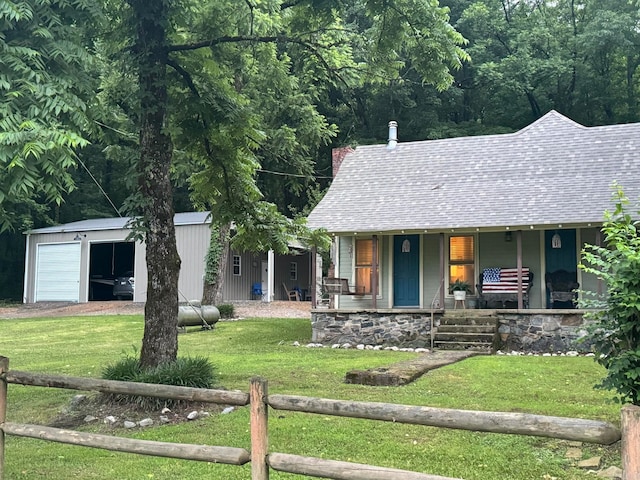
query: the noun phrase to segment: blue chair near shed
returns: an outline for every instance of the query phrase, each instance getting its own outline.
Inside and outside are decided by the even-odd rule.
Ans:
[[[263,293],[262,290],[262,286],[260,282],[254,282],[252,286],[251,294],[255,299],[255,297],[262,298]]]

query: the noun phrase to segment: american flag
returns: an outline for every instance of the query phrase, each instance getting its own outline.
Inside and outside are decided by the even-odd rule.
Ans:
[[[483,270],[483,276],[482,293],[518,293],[518,268],[502,268],[498,269],[492,268]],[[529,268],[523,267],[522,270],[522,283],[523,291],[526,291],[528,287],[529,273]],[[495,270],[498,270],[498,281],[494,281],[496,280]],[[490,280],[488,282],[484,280]]]

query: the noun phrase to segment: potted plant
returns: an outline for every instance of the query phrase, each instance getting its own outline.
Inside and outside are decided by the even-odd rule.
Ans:
[[[462,280],[458,279],[451,284],[451,289],[453,293],[455,300],[466,300],[466,293],[470,291],[470,285]]]

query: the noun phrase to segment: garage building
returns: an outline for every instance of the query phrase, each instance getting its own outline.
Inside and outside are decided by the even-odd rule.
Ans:
[[[130,238],[129,217],[86,220],[33,230],[27,233],[25,259],[25,272],[23,302],[28,303],[51,301],[80,302],[126,299],[145,303],[147,279],[144,243]],[[266,301],[286,299],[285,288],[307,292],[311,283],[310,253],[301,249],[292,249],[289,255],[275,255],[268,253],[230,252],[223,295],[225,301],[260,299]],[[175,214],[177,248],[182,261],[179,282],[180,301],[201,299],[205,267],[204,259],[209,246],[210,234],[209,212],[190,212]],[[114,295],[113,286],[116,278],[131,279],[133,296]]]

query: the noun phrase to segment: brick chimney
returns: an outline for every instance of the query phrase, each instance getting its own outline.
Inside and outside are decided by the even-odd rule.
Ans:
[[[354,151],[355,150],[348,146],[346,147],[340,147],[332,149],[332,172],[334,179],[337,174],[340,167],[346,155]]]

